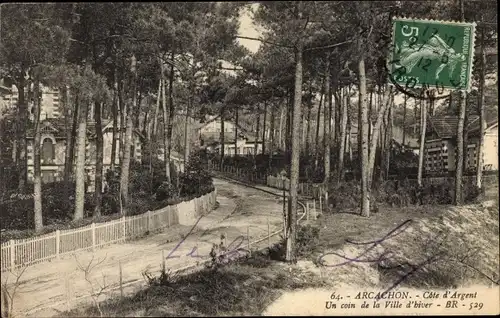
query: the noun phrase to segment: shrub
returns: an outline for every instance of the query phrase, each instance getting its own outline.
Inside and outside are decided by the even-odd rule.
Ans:
[[[299,227],[296,238],[296,257],[304,257],[310,255],[311,253],[319,242],[319,236],[320,228],[307,224]],[[282,235],[279,242],[270,247],[269,252],[269,258],[273,260],[280,261],[284,261],[286,254],[286,241]]]
[[[359,183],[355,181],[351,181],[342,183],[329,191],[329,203],[335,207],[343,209],[353,207],[360,207],[361,187]]]
[[[156,193],[155,194],[156,200],[161,201],[174,198],[177,197],[178,190],[175,184],[170,183],[165,181],[156,189]]]
[[[180,190],[180,196],[200,196],[210,192],[214,190],[212,178],[210,174],[206,168],[206,157],[203,151],[193,153],[190,157],[190,159],[185,168],[185,172],[181,174],[179,178]]]
[[[312,226],[308,224],[300,227],[297,234],[296,245],[296,256],[301,257],[309,255],[314,248],[319,242],[319,236],[320,228]]]
[[[157,209],[166,205],[176,204],[182,201],[211,192],[214,188],[211,177],[205,168],[206,157],[201,153],[194,153],[187,167],[187,173],[179,175],[176,171],[172,163],[171,168],[171,176],[172,184],[165,182],[165,168],[162,161],[151,159],[152,174],[149,160],[142,163],[131,161],[129,184],[129,214],[134,215]],[[105,173],[105,187],[102,199],[101,218],[90,218],[94,210],[94,193],[85,193],[85,219],[72,222],[74,210],[75,190],[75,183],[67,184],[60,182],[42,185],[42,208],[44,228],[41,233],[47,233],[59,229],[68,229],[86,225],[99,220],[106,221],[120,217],[120,166],[113,171],[109,170]],[[0,202],[0,208],[2,220],[2,229],[17,230],[10,233],[2,232],[1,240],[30,237],[35,234],[33,230],[34,226],[33,205],[33,187],[31,184],[23,194],[13,190],[3,193]],[[181,182],[181,199],[176,185]]]
[[[74,211],[75,187],[74,183],[55,182],[42,185],[42,208],[43,224],[47,225],[64,222],[72,221]],[[2,220],[2,228],[5,229],[26,230],[24,229],[34,228],[34,212],[33,185],[29,185],[23,193],[18,193],[14,191],[10,191],[0,203],[0,208]],[[85,211],[93,211],[93,197],[90,195],[85,195]]]
[[[283,236],[281,236],[280,241],[269,248],[269,256],[271,260],[282,261],[286,260],[285,259],[286,254],[286,242]]]

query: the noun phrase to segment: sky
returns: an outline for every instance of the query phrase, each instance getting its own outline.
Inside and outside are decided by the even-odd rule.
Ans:
[[[252,15],[249,11],[245,9],[245,10],[240,17],[240,22],[239,35],[242,36],[252,37],[259,38],[260,34],[256,27],[253,23]],[[255,41],[244,39],[238,39],[239,43],[244,46],[254,54],[259,49],[260,43],[259,41]],[[252,4],[252,9],[256,8],[259,4]]]
[[[260,34],[256,27],[253,23],[252,14],[249,10],[245,8],[240,17],[240,24],[238,34],[240,36],[259,38]],[[260,46],[260,41],[250,40],[237,38],[238,43],[247,48],[250,52],[255,53],[257,52]],[[223,67],[231,68],[235,66],[226,61],[222,61]],[[225,70],[225,73],[235,76],[236,72],[229,70]],[[256,8],[259,4],[252,4],[251,7]]]

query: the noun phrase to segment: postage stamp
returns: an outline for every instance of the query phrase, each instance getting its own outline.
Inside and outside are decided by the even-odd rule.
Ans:
[[[475,23],[456,22],[401,18],[394,18],[393,23],[392,45],[388,64],[390,83],[410,89],[414,88],[435,89],[440,95],[445,89],[452,90],[470,91],[471,87],[471,81],[474,53]]]

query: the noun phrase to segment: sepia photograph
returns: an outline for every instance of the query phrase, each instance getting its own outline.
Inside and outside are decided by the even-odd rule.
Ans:
[[[48,2],[1,2],[0,7],[0,213],[1,317],[126,317],[490,315],[500,315],[500,259],[498,147],[498,39],[497,2],[493,0],[418,0],[410,1]]]

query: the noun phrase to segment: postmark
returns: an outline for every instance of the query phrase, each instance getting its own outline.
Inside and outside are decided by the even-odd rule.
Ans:
[[[387,65],[390,83],[400,90],[410,94],[425,97],[426,92],[433,91],[434,98],[445,97],[452,91],[470,91],[474,53],[475,23],[428,20],[423,19],[393,18],[392,43]]]

